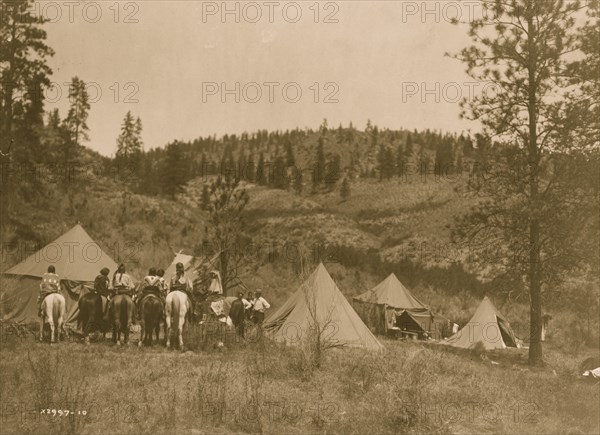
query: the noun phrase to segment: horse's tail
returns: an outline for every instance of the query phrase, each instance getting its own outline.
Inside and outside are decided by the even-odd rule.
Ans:
[[[65,306],[65,302],[64,298],[57,294],[52,297],[52,319],[55,325],[58,325],[60,319],[64,321],[65,312],[66,312]]]
[[[179,328],[180,308],[181,310],[180,302],[180,298],[175,295],[172,300],[171,304],[172,304],[171,308],[172,310],[173,320],[172,325],[177,329]]]
[[[128,324],[128,307],[127,298],[123,297],[120,302],[120,308],[119,312],[120,322],[122,326]]]

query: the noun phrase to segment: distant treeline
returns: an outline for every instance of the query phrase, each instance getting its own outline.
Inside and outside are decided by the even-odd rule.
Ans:
[[[225,135],[219,138],[213,136],[197,139],[190,142],[174,141],[165,147],[139,153],[124,159],[115,158],[114,164],[136,168],[139,181],[134,189],[139,193],[150,195],[164,195],[173,196],[179,192],[185,183],[195,178],[220,175],[275,188],[314,193],[324,190],[331,190],[344,179],[366,178],[387,179],[423,173],[440,174],[458,173],[468,169],[468,162],[483,160],[486,152],[490,146],[479,135],[474,138],[465,135],[449,134],[427,130],[422,132],[414,131],[380,129],[369,122],[364,132],[351,126],[329,129],[325,121],[319,130],[303,129],[270,132],[265,130],[252,133]]]

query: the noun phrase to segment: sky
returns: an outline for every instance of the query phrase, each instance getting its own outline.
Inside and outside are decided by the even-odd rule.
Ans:
[[[266,130],[318,127],[325,117],[330,126],[349,125],[364,129],[368,119],[381,128],[433,129],[454,132],[478,130],[476,123],[459,119],[458,99],[476,91],[460,62],[444,55],[447,51],[454,53],[469,44],[466,26],[453,26],[449,20],[459,14],[464,19],[477,14],[472,6],[450,1],[346,1],[342,2],[288,1],[229,2],[181,1],[123,1],[71,2],[60,0],[37,2],[35,13],[51,20],[45,24],[49,44],[57,53],[48,61],[53,70],[52,88],[46,90],[47,109],[58,107],[63,117],[68,109],[68,83],[74,75],[88,83],[91,106],[88,122],[90,139],[88,146],[104,155],[113,156],[122,119],[128,110],[142,119],[145,149],[161,147],[174,140],[191,140],[198,137]]]

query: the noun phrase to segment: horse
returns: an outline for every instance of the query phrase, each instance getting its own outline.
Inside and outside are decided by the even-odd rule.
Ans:
[[[160,322],[163,317],[164,310],[162,301],[155,295],[151,294],[146,295],[140,306],[140,321],[141,329],[140,340],[138,343],[139,348],[144,344],[152,346],[152,333],[155,332],[157,343],[159,339]]]
[[[52,293],[47,296],[44,299],[41,306],[42,314],[42,320],[40,326],[40,333],[39,340],[43,341],[44,326],[49,324],[50,330],[50,342],[53,343],[60,340],[60,331],[64,331],[64,320],[66,309],[66,304],[65,299],[60,293]]]
[[[100,331],[105,339],[106,327],[106,323],[104,315],[104,306],[106,303],[101,295],[96,293],[90,292],[81,297],[78,302],[79,313],[78,318],[78,328],[81,324],[85,343],[89,345],[89,333],[93,330]]]
[[[170,348],[171,344],[170,339],[172,331],[172,324],[178,336],[180,350],[184,350],[182,334],[186,316],[191,309],[191,301],[185,292],[176,290],[169,293],[166,298],[166,347]]]
[[[126,294],[117,294],[112,300],[113,302],[111,311],[113,328],[112,338],[114,343],[121,346],[121,333],[124,333],[124,343],[129,344],[129,333],[132,322],[134,305],[131,297]]]

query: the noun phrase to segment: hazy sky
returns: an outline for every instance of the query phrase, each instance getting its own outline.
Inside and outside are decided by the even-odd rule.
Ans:
[[[336,2],[231,2],[169,1],[68,3],[61,1],[39,3],[37,12],[54,21],[46,24],[49,45],[57,52],[50,62],[56,87],[47,91],[48,108],[59,107],[64,117],[68,106],[66,82],[76,75],[90,84],[89,92],[93,102],[89,118],[90,136],[89,146],[105,155],[113,154],[122,118],[128,110],[141,117],[144,128],[143,137],[146,149],[163,146],[174,139],[191,139],[212,134],[238,133],[260,129],[316,128],[325,117],[332,126],[351,123],[362,128],[369,118],[379,127],[419,129],[429,128],[460,132],[478,126],[459,119],[458,98],[472,91],[462,63],[444,56],[447,51],[456,52],[469,42],[465,27],[451,25],[448,19],[460,12],[465,18],[473,11],[455,2],[358,1]],[[223,16],[224,7],[234,12]]]

